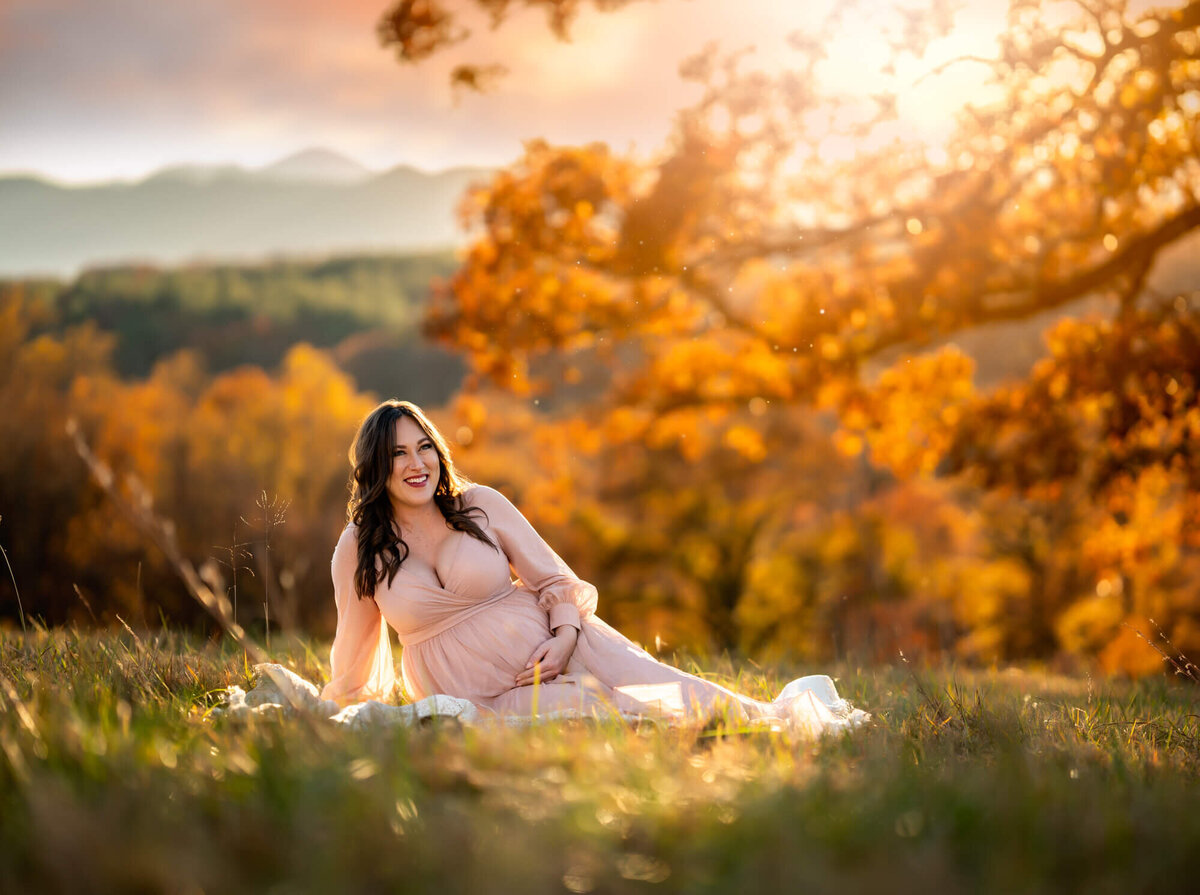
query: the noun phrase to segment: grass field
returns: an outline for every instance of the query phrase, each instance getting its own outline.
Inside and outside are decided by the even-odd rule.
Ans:
[[[225,686],[250,682],[242,653],[175,634],[0,632],[0,892],[182,893],[499,892],[963,892],[1167,892],[1200,879],[1200,736],[1196,686],[1160,678],[1134,683],[1054,677],[1020,671],[910,670],[906,667],[836,668],[841,691],[876,717],[867,730],[817,744],[791,742],[779,735],[577,722],[514,730],[467,728],[448,722],[411,730],[352,732],[308,718],[220,719],[210,715]],[[714,677],[753,695],[768,696],[802,668],[742,669],[713,661]],[[326,645],[275,642],[274,659],[321,682]]]

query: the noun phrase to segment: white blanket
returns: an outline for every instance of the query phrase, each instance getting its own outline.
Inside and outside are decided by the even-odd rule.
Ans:
[[[267,714],[302,712],[354,728],[397,725],[413,726],[428,718],[454,718],[464,723],[475,723],[480,715],[474,704],[466,700],[444,695],[435,695],[407,705],[392,705],[373,700],[342,707],[333,701],[321,699],[317,687],[282,665],[264,663],[254,666],[258,676],[254,687],[248,692],[237,686],[228,687],[225,702],[216,709],[216,714],[238,717]]]
[[[322,700],[317,687],[282,665],[265,663],[254,666],[259,678],[249,693],[236,685],[228,688],[225,701],[213,713],[232,717],[300,712],[354,728],[401,725],[414,726],[433,718],[454,719],[463,724],[502,724],[508,726],[526,726],[535,722],[580,717],[575,712],[559,712],[531,717],[497,716],[489,712],[481,712],[471,701],[446,695],[433,695],[411,704],[393,705],[373,700],[342,707],[332,700]],[[809,737],[852,730],[867,722],[871,717],[839,697],[833,682],[827,675],[812,675],[790,682],[770,705],[777,709],[754,720],[752,726],[766,730],[783,730]],[[639,716],[619,715],[631,719]]]

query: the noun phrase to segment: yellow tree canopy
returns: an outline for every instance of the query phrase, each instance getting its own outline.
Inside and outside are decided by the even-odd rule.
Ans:
[[[437,296],[427,324],[431,334],[468,357],[476,385],[571,399],[594,434],[574,442],[618,457],[623,444],[673,453],[716,470],[731,451],[746,463],[774,463],[793,444],[771,420],[798,407],[835,410],[839,450],[904,478],[952,471],[1010,504],[987,503],[992,555],[1019,566],[994,593],[1007,593],[1027,578],[1033,640],[1128,653],[1118,629],[1123,619],[1181,619],[1175,633],[1200,646],[1200,612],[1188,594],[1199,548],[1184,533],[1200,529],[1200,465],[1195,459],[1200,305],[1194,295],[1158,295],[1145,284],[1161,252],[1200,227],[1200,2],[1177,2],[1152,8],[1119,0],[1012,1],[995,58],[955,60],[990,71],[990,99],[960,108],[944,146],[866,139],[897,116],[895,92],[857,98],[823,95],[814,72],[851,4],[840,4],[814,32],[791,37],[797,64],[784,71],[756,69],[753,54],[701,52],[680,73],[703,86],[700,101],[678,112],[669,142],[655,158],[616,153],[605,145],[555,146],[533,138],[521,158],[467,198],[462,215],[477,234],[458,272]],[[944,343],[962,332],[1072,308],[1085,299],[1111,310],[1110,319],[1065,324],[1048,335],[1050,354],[1025,381],[989,393],[977,390],[971,357]],[[395,4],[381,21],[380,37],[413,63],[470,36],[449,3],[414,0]],[[907,28],[893,50],[918,56],[953,25],[954,3],[935,2],[904,11]],[[564,37],[583,0],[526,0],[548,13],[552,31]],[[517,3],[477,0],[473,5],[500,27]],[[818,147],[838,135],[860,147],[851,158],[828,158]],[[458,79],[469,86],[496,64],[486,59]],[[597,1],[593,6],[618,14],[631,0]],[[1159,520],[1152,541],[1134,531],[1151,517]],[[1005,519],[1029,537],[1006,539]],[[1086,608],[1096,596],[1107,598],[1101,613]]]
[[[744,407],[749,400],[820,400],[844,407],[863,361],[893,347],[921,345],[971,326],[1029,316],[1092,294],[1111,295],[1131,307],[1158,252],[1200,224],[1195,141],[1200,99],[1200,4],[1130,15],[1122,0],[1080,1],[1075,21],[1051,28],[1039,2],[1013,2],[998,58],[989,62],[1003,101],[962,110],[944,152],[901,143],[833,163],[816,154],[811,113],[840,105],[810,90],[812,66],[821,53],[821,40],[795,39],[798,67],[778,74],[754,71],[742,57],[698,56],[684,73],[706,85],[703,100],[680,113],[670,145],[656,162],[621,156],[600,145],[558,148],[533,140],[522,159],[472,196],[464,214],[482,233],[432,315],[432,332],[468,354],[477,372],[517,391],[551,385],[535,376],[539,357],[587,357],[620,343],[638,350],[621,356],[626,373],[613,381],[612,403],[645,408],[656,416],[690,405]],[[386,14],[384,35],[406,59],[417,60],[462,34],[437,2],[401,2]],[[915,47],[949,26],[947,4],[933,4],[923,16],[913,13]],[[875,114],[846,128],[859,137],[894,114],[894,96],[877,96]],[[545,2],[555,29],[565,29],[579,2]],[[479,0],[479,6],[502,22],[510,4]]]

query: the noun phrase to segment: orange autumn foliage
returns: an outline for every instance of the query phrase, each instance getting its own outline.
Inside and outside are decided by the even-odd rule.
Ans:
[[[249,366],[211,378],[186,350],[159,363],[145,381],[118,380],[108,360],[113,344],[89,326],[68,330],[63,337],[32,336],[32,327],[46,310],[14,289],[0,290],[0,313],[7,324],[0,346],[5,444],[9,447],[0,463],[0,502],[5,545],[25,593],[33,593],[30,611],[50,622],[121,617],[132,624],[156,623],[160,610],[168,620],[193,621],[199,616],[162,557],[92,485],[65,432],[67,418],[75,417],[94,452],[113,469],[117,485],[129,496],[150,495],[157,511],[173,522],[182,550],[196,563],[219,571],[227,588],[239,586],[239,619],[258,624],[267,612],[280,624],[321,629],[328,623],[328,559],[332,541],[344,520],[347,468],[346,449],[360,420],[373,404],[324,353],[300,344],[289,351],[276,375]],[[140,483],[140,491],[129,488],[131,475]]]
[[[655,506],[637,536],[657,544],[659,499],[701,506],[677,538],[696,538],[693,580],[714,574],[706,553],[745,557],[730,625],[715,607],[682,597],[693,584],[659,581],[645,596],[704,613],[693,633],[722,645],[751,642],[773,622],[793,643],[818,643],[881,606],[905,606],[887,622],[895,629],[925,630],[925,647],[998,660],[1066,651],[1097,657],[1119,633],[1080,614],[1108,580],[1125,582],[1116,594],[1189,592],[1164,623],[1186,641],[1200,614],[1190,535],[1197,482],[1180,468],[1199,412],[1189,337],[1198,313],[1189,297],[1166,296],[1171,323],[1145,281],[1159,253],[1200,226],[1200,188],[1195,169],[1200,101],[1200,6],[1191,3],[1134,12],[1121,0],[1085,0],[1073,19],[1053,18],[1038,4],[1017,0],[991,66],[998,100],[964,110],[942,154],[900,142],[832,162],[811,151],[825,135],[809,132],[815,113],[844,111],[843,98],[822,96],[813,70],[823,42],[797,38],[795,68],[779,73],[754,70],[752,57],[698,55],[684,70],[705,91],[696,105],[679,111],[673,137],[656,158],[620,156],[603,146],[557,147],[531,140],[522,158],[471,195],[463,214],[479,235],[428,316],[427,332],[469,358],[473,385],[540,397],[594,432],[601,462],[643,451],[663,467],[628,493],[577,499],[579,519]],[[772,496],[802,504],[806,497],[789,486],[804,467],[779,425],[805,407],[835,414],[834,445],[869,466],[849,466],[847,524],[828,514],[818,535],[743,523],[753,546],[744,549],[710,517],[737,515],[719,496],[721,470],[783,464]],[[885,574],[845,587],[828,583],[864,556],[888,570],[899,534],[864,535],[869,507],[895,482],[937,475],[959,477],[947,505],[976,509],[956,522],[982,540],[946,558],[957,570],[922,576],[893,604]],[[1104,324],[1066,323],[1049,335],[1051,353],[1026,382],[993,392],[973,384],[971,359],[951,346],[927,352],[960,332],[1040,315],[1101,298],[1116,315]],[[1158,493],[1163,549],[1140,552],[1114,546],[1129,535],[1129,512],[1114,505],[1151,486],[1140,470],[1157,465],[1173,471],[1172,487]],[[947,8],[913,12],[912,54],[950,27]],[[885,95],[840,134],[859,141],[895,116],[894,98]],[[749,568],[770,568],[780,581],[769,600],[745,585]],[[849,608],[814,615],[811,607],[829,602],[841,589]],[[919,529],[924,519],[898,520],[889,511],[879,526]],[[797,565],[771,553],[787,549],[811,556]],[[1106,659],[1109,667],[1140,671],[1138,662]],[[1105,353],[1113,336],[1130,350]],[[855,550],[836,546],[852,530]]]

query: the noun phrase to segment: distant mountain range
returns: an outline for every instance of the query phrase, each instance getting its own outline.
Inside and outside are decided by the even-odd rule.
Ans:
[[[0,277],[73,276],[86,267],[144,263],[162,266],[192,263],[253,261],[278,256],[327,256],[373,252],[394,253],[450,248],[466,240],[454,213],[468,185],[488,179],[491,169],[461,167],[430,173],[402,165],[380,173],[330,149],[310,148],[255,170],[233,165],[178,165],[164,168],[140,180],[66,187],[35,175],[0,176]],[[1200,232],[1190,233],[1162,253],[1149,278],[1149,286],[1169,294],[1200,288]]]
[[[353,160],[326,149],[308,149],[256,170],[233,165],[186,165],[167,167],[137,182],[116,182],[67,187],[33,175],[0,176],[0,276],[71,275],[88,266],[143,262],[161,265],[216,260],[246,260],[279,255],[316,255],[368,251],[404,251],[443,248],[462,243],[464,235],[456,223],[455,210],[467,186],[490,175],[484,168],[454,168],[431,174],[404,165],[377,173]]]

